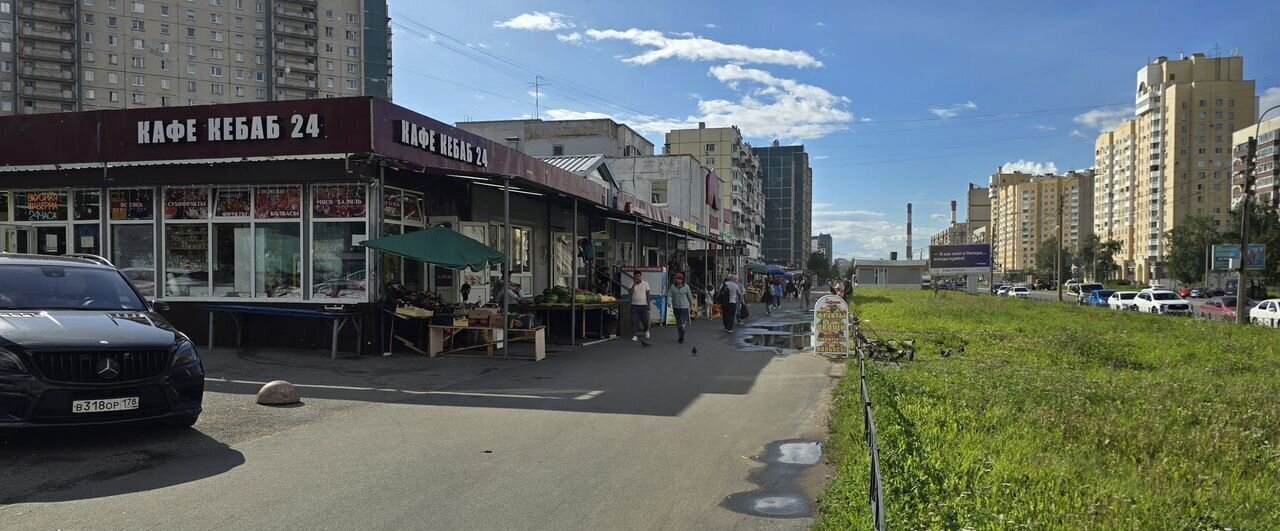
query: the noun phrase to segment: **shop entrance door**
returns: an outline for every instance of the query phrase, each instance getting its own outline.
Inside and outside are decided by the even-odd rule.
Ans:
[[[555,232],[552,238],[553,243],[552,250],[552,267],[551,286],[569,286],[573,285],[572,276],[577,262],[576,257],[577,245],[568,232]]]
[[[488,275],[488,271],[475,271],[468,269],[456,272],[462,278],[459,287],[464,283],[470,285],[470,290],[468,302],[486,303],[490,301],[491,295]],[[488,224],[480,222],[459,222],[459,227],[461,234],[488,246]]]
[[[35,231],[33,227],[12,225],[3,225],[3,236],[2,249],[4,253],[33,253],[35,245]]]
[[[67,229],[66,225],[59,225],[57,226],[46,226],[36,227],[36,247],[35,251],[39,254],[52,255],[62,255],[67,253]]]

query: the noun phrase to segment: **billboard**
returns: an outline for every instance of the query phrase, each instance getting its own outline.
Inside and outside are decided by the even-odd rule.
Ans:
[[[930,245],[929,250],[929,262],[931,275],[968,274],[987,273],[991,270],[991,250],[989,244],[966,244],[962,245]]]
[[[1240,258],[1240,245],[1214,245],[1212,249],[1213,261],[1213,270],[1229,270],[1229,261],[1234,260],[1238,262]],[[1246,270],[1264,270],[1265,266],[1265,245],[1261,244],[1250,244],[1246,256]]]

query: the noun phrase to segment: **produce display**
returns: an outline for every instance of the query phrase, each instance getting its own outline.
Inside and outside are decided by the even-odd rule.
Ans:
[[[408,305],[439,313],[453,313],[454,306],[444,301],[438,293],[409,288],[398,284],[389,284],[386,288],[387,300],[393,301],[398,305]]]
[[[574,303],[581,304],[608,303],[616,302],[616,298],[607,295],[603,295],[580,289],[572,292],[566,287],[562,286],[555,286],[557,287],[545,289],[542,294],[532,298],[532,304],[570,304]]]

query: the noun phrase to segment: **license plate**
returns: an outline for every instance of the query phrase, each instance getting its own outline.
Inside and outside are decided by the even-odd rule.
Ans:
[[[139,397],[126,397],[122,398],[72,401],[72,413],[93,413],[117,411],[132,410],[138,409],[139,405]]]

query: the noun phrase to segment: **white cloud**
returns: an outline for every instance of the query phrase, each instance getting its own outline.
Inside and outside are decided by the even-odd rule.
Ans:
[[[846,256],[887,258],[890,251],[904,252],[905,248],[905,223],[896,223],[889,221],[885,213],[862,210],[848,210],[840,211],[826,210],[833,205],[814,203],[813,208],[813,233],[831,233],[833,240],[833,247],[841,251],[836,254]],[[931,234],[937,230],[918,226],[914,227],[916,235]]]
[[[1109,130],[1114,128],[1126,120],[1133,118],[1134,112],[1134,107],[1124,107],[1115,109],[1095,109],[1078,115],[1073,118],[1073,122],[1087,127],[1101,131]]]
[[[945,119],[953,118],[965,111],[977,109],[977,105],[971,101],[966,102],[945,107],[930,107],[929,111],[940,118]]]
[[[1056,127],[1049,125],[1037,125],[1033,127],[1038,131],[1045,132],[1055,131]]]
[[[587,111],[577,111],[562,109],[550,109],[543,112],[549,120],[576,120],[589,119],[614,118],[613,116],[603,113]]]
[[[621,59],[626,63],[646,65],[667,59],[677,59],[687,61],[722,61],[745,64],[773,64],[800,67],[823,67],[822,63],[807,52],[781,49],[755,48],[737,44],[728,44],[697,36],[671,37],[660,31],[631,28],[626,30],[605,30],[589,29],[584,32],[585,36],[593,40],[617,40],[652,49],[638,55]]]
[[[811,157],[814,160],[823,160],[828,158],[828,155],[816,155]]]
[[[1273,87],[1265,90],[1259,98],[1259,104],[1258,111],[1260,114],[1264,111],[1272,107],[1280,104],[1280,87]],[[1276,113],[1272,113],[1271,117],[1275,117]]]
[[[815,28],[816,27],[824,27],[825,25],[825,23],[821,21],[814,23]]]
[[[573,32],[568,34],[557,34],[556,38],[561,42],[573,44],[580,44],[582,41],[582,35],[577,32]]]
[[[932,220],[940,222],[949,222],[950,219],[948,215],[944,214],[936,214],[936,213],[929,216]]]
[[[713,23],[707,23],[703,26],[709,29],[715,29],[719,26]]]
[[[1088,138],[1086,134],[1077,129],[1073,129],[1069,134],[1070,137],[1079,138],[1083,138],[1081,139]]]
[[[495,21],[492,26],[500,28],[534,31],[554,31],[575,27],[574,23],[570,22],[564,15],[554,12],[543,12],[533,11],[533,12],[521,14],[511,19],[504,21]]]
[[[1019,159],[1017,162],[1007,162],[1001,166],[1002,171],[1009,172],[1018,172],[1027,173],[1035,175],[1051,174],[1056,174],[1058,170],[1055,163],[1051,162],[1047,162],[1043,163]]]

